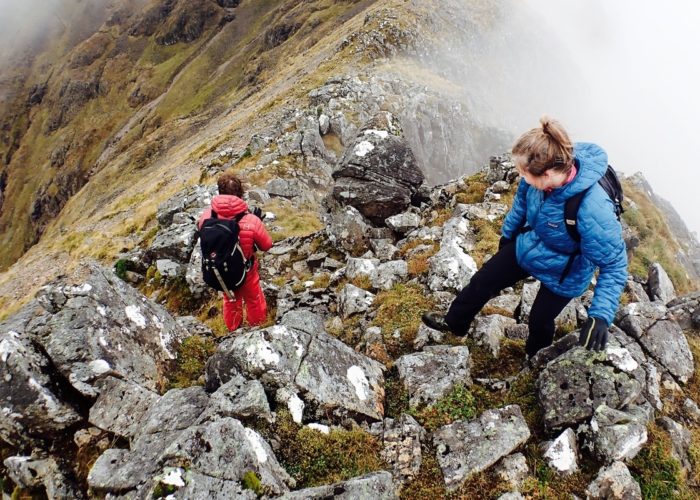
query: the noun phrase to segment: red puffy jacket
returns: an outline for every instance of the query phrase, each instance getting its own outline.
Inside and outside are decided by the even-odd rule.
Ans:
[[[255,250],[254,245],[261,251],[267,251],[272,247],[273,243],[271,238],[261,220],[256,216],[250,213],[241,218],[239,225],[240,230],[239,237],[241,248],[247,260],[254,254]],[[211,208],[205,209],[198,222],[198,226],[200,229],[204,220],[211,218],[211,210],[213,209],[217,214],[218,218],[225,219],[232,219],[238,215],[247,211],[248,207],[245,201],[234,195],[217,195],[212,199]]]

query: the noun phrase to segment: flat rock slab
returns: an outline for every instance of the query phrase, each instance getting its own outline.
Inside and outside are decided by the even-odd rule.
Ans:
[[[413,407],[434,404],[442,397],[449,393],[456,384],[471,385],[470,370],[470,357],[468,348],[464,346],[427,346],[424,351],[403,356],[395,362],[401,379],[409,394],[409,405]]]
[[[441,428],[434,432],[433,440],[437,450],[437,458],[443,473],[446,485],[449,490],[455,490],[472,475],[486,469],[527,441],[530,436],[530,431],[518,405],[511,405],[501,408],[484,412],[477,419],[467,422],[459,421]]]
[[[390,473],[382,471],[355,478],[348,481],[290,492],[280,497],[280,500],[324,500],[332,498],[342,500],[357,500],[361,499],[384,500],[394,500],[398,498],[394,484]]]
[[[108,376],[100,385],[100,395],[95,403],[91,408],[89,414],[89,422],[96,427],[126,438],[132,438],[141,432],[145,415],[160,398],[158,394],[133,383]]]
[[[426,432],[414,418],[407,414],[403,414],[397,419],[386,419],[382,422],[376,423],[371,426],[370,433],[378,437],[384,445],[380,456],[393,467],[393,478],[399,483],[403,483],[415,477],[419,473],[422,462],[422,445]]]

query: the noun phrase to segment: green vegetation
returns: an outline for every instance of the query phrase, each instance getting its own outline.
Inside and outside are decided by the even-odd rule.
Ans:
[[[209,357],[215,352],[216,346],[212,340],[198,335],[194,335],[185,339],[179,347],[177,355],[176,366],[172,373],[169,376],[169,388],[184,388],[196,385],[200,385],[200,378],[204,373],[204,367]]]
[[[373,324],[381,328],[390,354],[396,354],[411,344],[414,340],[421,322],[421,315],[424,311],[433,309],[435,304],[432,298],[426,295],[423,289],[419,285],[398,283],[387,291],[382,291],[377,294],[374,304],[378,307]],[[393,335],[397,330],[401,338],[395,339]]]
[[[298,489],[341,481],[388,467],[379,457],[382,444],[374,437],[357,427],[350,430],[333,429],[328,434],[294,423],[288,412],[279,412],[277,420],[273,428],[262,433],[276,435],[284,445],[277,453],[277,458],[296,481]]]
[[[457,192],[454,197],[458,203],[471,204],[480,203],[484,201],[484,196],[489,185],[486,181],[484,173],[480,172],[466,179],[466,189],[463,191]]]
[[[450,392],[438,400],[434,405],[430,405],[420,409],[412,408],[408,412],[427,430],[431,432],[442,426],[452,423],[458,420],[469,420],[475,417],[477,413],[476,400],[470,389],[463,385],[459,384],[454,386]]]
[[[257,474],[253,471],[249,471],[244,474],[242,481],[242,485],[243,489],[251,490],[259,496],[263,495],[265,493],[265,489],[260,479]]]
[[[677,255],[680,250],[662,214],[645,193],[639,193],[629,182],[624,182],[623,186],[626,196],[633,201],[636,207],[627,207],[623,215],[624,221],[635,230],[640,240],[639,244],[633,251],[629,263],[629,271],[632,275],[643,278],[647,278],[649,266],[655,262],[659,262],[667,272],[678,293],[687,292],[696,286],[689,279],[678,260]]]
[[[115,273],[120,279],[125,280],[126,278],[126,273],[128,269],[128,262],[124,259],[120,259],[118,260],[117,260],[114,266]]]
[[[492,255],[496,253],[498,249],[498,244],[500,237],[501,221],[492,222],[484,219],[480,219],[471,222],[471,225],[474,230],[476,238],[476,243],[474,249],[470,254],[480,268],[482,266],[487,255]]]

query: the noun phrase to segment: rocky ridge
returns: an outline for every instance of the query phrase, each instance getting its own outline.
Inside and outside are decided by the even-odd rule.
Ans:
[[[351,498],[396,498],[419,475],[428,452],[437,463],[445,490],[460,492],[476,475],[498,471],[510,479],[522,469],[521,451],[534,439],[549,467],[561,475],[580,473],[582,462],[596,467],[586,491],[590,498],[641,498],[639,487],[627,467],[647,444],[650,425],[666,429],[682,468],[691,474],[695,466],[687,457],[697,404],[688,398],[681,413],[666,411],[665,391],[679,398],[696,373],[692,349],[698,322],[698,293],[678,297],[660,265],[651,268],[647,282],[630,281],[606,352],[594,355],[575,346],[591,292],[572,302],[557,320],[560,331],[573,331],[523,365],[522,348],[525,324],[537,287],[534,281],[492,299],[463,340],[418,326],[415,299],[426,307],[444,308],[495,247],[486,245],[488,231],[501,221],[517,177],[508,156],[497,157],[478,175],[431,188],[424,186],[397,117],[382,111],[347,136],[347,150],[333,161],[322,141],[328,130],[323,116],[296,115],[297,129],[273,138],[254,137],[249,147],[278,160],[290,157],[311,169],[298,172],[296,191],[286,179],[248,192],[249,201],[282,197],[293,205],[323,199],[325,228],[311,235],[279,241],[262,259],[266,295],[276,311],[268,327],[247,328],[221,339],[194,318],[177,318],[157,303],[158,293],[146,298],[99,265],[87,264],[75,274],[47,284],[32,303],[0,324],[0,399],[4,413],[0,436],[16,453],[3,461],[9,477],[23,488],[45,491],[48,496],[131,498],[255,497],[320,498],[332,492]],[[185,283],[191,295],[205,302],[213,297],[199,280],[195,221],[214,193],[209,186],[194,186],[162,205],[158,213],[159,231],[150,243],[121,257],[118,274],[133,283],[157,280],[164,287]],[[351,428],[375,437],[387,472],[376,472],[337,484],[296,491],[297,482],[277,458],[286,446],[275,429],[287,414],[295,424],[323,434]],[[477,409],[435,424],[421,410],[440,407],[453,394],[504,394],[529,377],[536,405],[508,404]],[[215,339],[217,348],[207,361],[202,381],[187,388],[167,388],[167,378],[186,339],[196,334]],[[76,469],[76,457],[87,449],[99,450],[99,456],[85,476]],[[484,360],[495,367],[510,356],[517,364],[505,377],[484,367]],[[360,198],[366,192],[383,193],[385,203],[371,204]],[[524,491],[528,482],[513,480],[510,489]]]

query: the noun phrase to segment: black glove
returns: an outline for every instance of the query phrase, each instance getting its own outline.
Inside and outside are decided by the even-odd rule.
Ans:
[[[256,216],[261,220],[263,220],[265,217],[261,208],[259,207],[254,207],[251,213]]]
[[[584,347],[588,350],[602,351],[606,346],[608,338],[608,326],[607,322],[599,318],[593,317],[589,317],[582,328],[580,334],[579,341],[579,345]]]
[[[515,240],[504,237],[506,236],[501,236],[498,246],[498,250],[501,250],[504,246],[509,244],[513,242]]]

